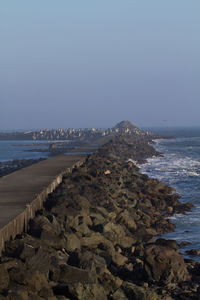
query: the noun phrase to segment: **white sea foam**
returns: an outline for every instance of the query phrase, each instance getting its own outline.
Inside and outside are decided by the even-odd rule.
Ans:
[[[199,234],[200,226],[200,138],[180,138],[172,140],[159,140],[153,145],[155,149],[163,154],[163,157],[155,157],[148,159],[146,164],[139,166],[141,172],[146,174],[151,177],[157,178],[158,180],[162,181],[171,186],[175,187],[177,192],[181,195],[181,201],[194,203],[195,207],[184,215],[182,214],[176,214],[168,218],[177,226],[174,232],[164,235],[163,238],[172,238],[178,240],[179,242],[187,240],[193,244],[186,249],[190,249],[200,244],[200,238]]]
[[[136,161],[132,159],[128,159],[128,162],[132,162],[134,165],[139,166],[137,162],[138,161]]]
[[[195,172],[188,172],[188,175],[191,176],[195,176],[199,177],[200,175],[199,173]]]
[[[174,214],[174,215],[167,218],[167,219],[174,220],[179,219],[177,218],[181,218],[184,216],[181,214]]]
[[[179,176],[183,175],[190,176],[196,176],[196,177],[200,176],[200,161],[193,159],[189,157],[178,157],[177,155],[173,154],[165,154],[164,157],[160,157],[152,158],[148,159],[147,163],[141,166],[140,167],[142,173],[146,173],[150,176],[166,177],[173,174],[174,175]]]

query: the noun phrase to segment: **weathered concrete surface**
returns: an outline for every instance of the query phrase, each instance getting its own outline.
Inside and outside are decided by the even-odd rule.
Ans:
[[[76,165],[80,165],[84,159],[86,155],[78,155],[75,154],[71,155],[60,155],[38,163],[10,174],[0,179],[0,253],[4,246],[4,242],[12,237],[13,238],[27,228],[28,220],[33,217],[36,210],[40,209],[48,195],[50,193],[61,183],[63,174],[70,171]]]

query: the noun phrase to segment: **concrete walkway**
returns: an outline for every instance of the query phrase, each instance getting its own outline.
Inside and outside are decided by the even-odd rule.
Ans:
[[[28,203],[29,204],[47,187],[61,174],[67,171],[68,168],[70,168],[78,162],[84,159],[85,155],[75,155],[61,155],[53,157],[35,164],[12,173],[4,177],[0,178],[0,229],[7,224],[24,210]]]

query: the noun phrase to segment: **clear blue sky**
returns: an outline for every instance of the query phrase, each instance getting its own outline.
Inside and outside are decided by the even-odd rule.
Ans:
[[[200,0],[145,0],[119,0],[81,0],[77,1],[59,0],[36,0],[32,1],[22,0],[5,0],[0,2],[0,129],[8,129],[68,127],[103,127],[112,126],[117,122],[127,118],[139,126],[184,125],[200,125]]]

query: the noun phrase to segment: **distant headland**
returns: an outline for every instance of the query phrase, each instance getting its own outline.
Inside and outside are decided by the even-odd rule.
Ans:
[[[127,133],[125,134],[146,135],[152,135],[152,133],[150,132],[139,129],[138,127],[129,121],[122,121],[116,125],[112,128],[102,129],[104,128],[79,128],[77,129],[73,128],[61,129],[63,128],[55,129],[41,129],[37,131],[12,132],[0,132],[0,140],[31,140],[35,141],[39,140],[56,141],[76,139],[77,140],[81,140],[89,138],[97,138],[103,136],[107,136],[116,134],[120,134]]]

